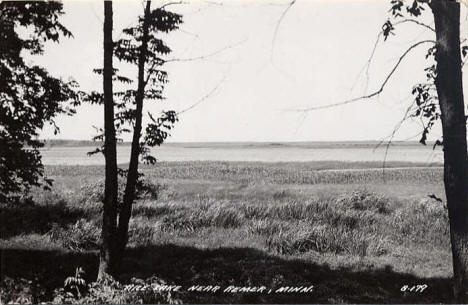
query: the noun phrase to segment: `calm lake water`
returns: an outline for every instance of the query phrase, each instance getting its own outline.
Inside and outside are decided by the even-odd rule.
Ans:
[[[348,161],[352,162],[363,161],[384,161],[386,150],[385,146],[376,148],[377,143],[344,143],[339,143],[169,143],[152,150],[158,161],[254,161],[273,162],[338,161]],[[87,156],[87,152],[91,151],[96,147],[90,146],[52,146],[41,149],[44,165],[100,165],[105,163],[102,154],[96,154],[92,156]],[[439,147],[434,151],[430,145],[426,146],[415,144],[395,144],[390,147],[386,157],[387,161],[396,161],[426,163],[427,165],[443,162],[443,153]],[[127,144],[118,147],[118,163],[129,163],[130,148]]]

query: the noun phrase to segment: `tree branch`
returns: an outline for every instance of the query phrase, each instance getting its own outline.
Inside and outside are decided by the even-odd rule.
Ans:
[[[219,54],[229,49],[231,49],[243,43],[248,40],[247,38],[245,39],[240,41],[234,44],[226,46],[211,53],[194,57],[188,58],[175,58],[164,60],[165,63],[172,62],[186,62],[209,58]]]
[[[401,55],[396,63],[379,88],[379,89],[369,94],[368,94],[347,100],[340,102],[313,107],[309,107],[301,109],[294,109],[291,111],[302,112],[306,112],[311,111],[331,108],[348,104],[356,102],[362,100],[366,99],[370,99],[382,93],[390,79],[397,69],[405,57],[414,49],[418,46],[427,43],[436,43],[432,40],[423,40],[412,45]]]
[[[384,142],[386,142],[385,146],[385,150],[384,159],[382,163],[382,176],[384,183],[385,181],[385,171],[387,162],[388,152],[395,135],[397,132],[401,127],[406,120],[411,117],[409,114],[412,109],[414,105],[415,101],[413,100],[406,110],[404,114],[402,119],[398,122],[392,131],[390,135],[381,140],[375,147],[373,151],[374,151],[380,147]],[[390,139],[386,141],[385,140],[385,139]]]
[[[283,20],[288,12],[294,4],[295,4],[296,0],[293,0],[288,3],[286,8],[282,13],[275,27],[274,33],[272,39],[272,46],[270,54],[270,58],[271,62],[273,62],[274,48],[276,41],[279,29]]]
[[[378,34],[371,53],[366,63],[359,74],[356,80],[356,83],[363,70],[365,71],[366,79],[366,87],[364,92],[366,92],[369,81],[369,72],[370,66],[376,50],[384,31],[382,29]],[[435,29],[429,25],[414,19],[405,19],[397,22],[393,24],[394,26],[406,23],[414,23],[430,30],[435,33]],[[356,87],[354,83],[353,88]]]
[[[184,4],[189,4],[189,2],[183,1],[175,1],[173,2],[168,2],[158,7],[157,9],[166,9],[164,8],[171,5]]]

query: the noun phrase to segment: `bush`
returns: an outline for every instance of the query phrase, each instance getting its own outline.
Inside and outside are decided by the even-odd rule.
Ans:
[[[54,225],[51,230],[47,233],[52,241],[61,245],[63,248],[75,251],[79,251],[94,250],[99,248],[100,238],[100,230],[97,225],[93,222],[85,219],[80,219],[74,224],[70,225],[65,228],[61,227],[57,225]]]
[[[2,304],[34,304],[39,303],[40,300],[43,300],[46,294],[46,290],[40,283],[37,279],[33,281],[22,278],[14,278],[4,277],[0,283],[0,298]]]
[[[390,213],[389,204],[389,200],[383,196],[372,192],[370,192],[365,189],[359,189],[361,190],[356,190],[349,194],[349,193],[344,194],[337,198],[336,204],[340,207],[346,209],[351,209],[363,211],[374,211],[378,213]]]

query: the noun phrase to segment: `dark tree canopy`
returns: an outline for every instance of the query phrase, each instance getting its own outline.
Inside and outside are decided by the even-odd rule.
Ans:
[[[24,58],[24,54],[42,55],[44,51],[44,42],[49,41],[58,42],[60,37],[72,37],[71,33],[59,22],[59,18],[63,13],[63,6],[61,2],[44,1],[24,2],[2,1],[0,5],[0,157],[0,201],[15,198],[27,191],[31,186],[50,185],[51,180],[45,179],[41,157],[38,149],[43,145],[38,139],[38,133],[48,122],[54,126],[56,132],[60,131],[53,120],[59,114],[66,114],[70,115],[74,113],[73,107],[79,102],[79,94],[75,91],[77,84],[73,81],[65,82],[50,75],[45,69],[35,65],[28,64]]]

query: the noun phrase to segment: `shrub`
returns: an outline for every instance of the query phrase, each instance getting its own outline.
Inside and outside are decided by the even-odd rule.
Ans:
[[[50,236],[51,241],[55,242],[61,245],[63,248],[75,251],[95,250],[99,247],[100,234],[100,230],[97,225],[93,222],[85,219],[80,219],[74,224],[70,225],[65,228],[55,225],[52,228],[47,234]]]
[[[436,201],[436,200],[429,198],[423,198],[413,204],[417,210],[428,213],[428,214],[437,215],[443,217],[447,215],[448,215],[447,207],[445,203]]]
[[[370,192],[365,189],[359,189],[361,190],[356,190],[349,194],[349,193],[344,194],[337,198],[336,203],[339,207],[346,209],[351,209],[364,211],[367,210],[374,211],[378,213],[388,213],[390,212],[388,199],[381,195],[375,194],[377,193]]]
[[[43,300],[46,294],[46,290],[40,283],[36,278],[33,280],[29,280],[22,278],[16,278],[4,277],[0,283],[0,298],[2,304],[36,304]]]

